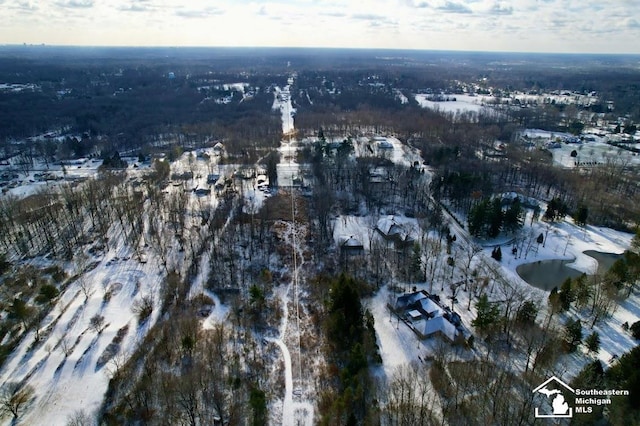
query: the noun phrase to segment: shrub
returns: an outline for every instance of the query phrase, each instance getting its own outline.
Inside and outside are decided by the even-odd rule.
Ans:
[[[132,307],[132,312],[137,315],[139,324],[143,324],[149,317],[153,311],[154,299],[152,295],[146,295],[141,298],[134,301]]]
[[[67,275],[64,270],[64,269],[57,265],[53,265],[45,269],[44,272],[46,274],[50,274],[55,283],[59,283],[66,279]]]
[[[98,333],[101,333],[104,329],[105,328],[104,321],[105,320],[104,316],[97,314],[90,319],[90,323],[89,326],[90,328]]]
[[[41,303],[47,303],[54,299],[59,295],[59,291],[54,285],[48,284],[44,284],[40,289],[39,295],[36,298],[36,302]]]

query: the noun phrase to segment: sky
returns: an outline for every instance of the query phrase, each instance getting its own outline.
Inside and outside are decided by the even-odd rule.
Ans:
[[[341,0],[279,0],[266,2],[241,0],[187,0],[180,2],[170,0],[0,0],[0,44],[23,44],[114,46],[249,46],[373,48],[582,53],[640,53],[640,0]]]

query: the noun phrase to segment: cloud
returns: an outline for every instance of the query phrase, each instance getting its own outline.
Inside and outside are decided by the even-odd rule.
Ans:
[[[368,27],[373,28],[378,28],[382,27],[389,28],[396,28],[398,24],[395,20],[391,19],[389,16],[371,13],[355,13],[350,15],[350,18],[354,20],[365,22]]]
[[[513,13],[513,8],[512,6],[507,4],[495,3],[491,8],[489,11],[490,14],[495,15],[512,15]]]
[[[30,1],[19,1],[11,8],[16,9],[17,9],[24,12],[30,11],[34,11],[38,10],[38,8],[35,4]]]
[[[351,18],[359,20],[379,21],[386,20],[387,20],[387,17],[382,15],[371,14],[363,13],[356,13],[358,14],[353,14],[352,13]]]
[[[94,6],[94,0],[69,0],[65,1],[58,1],[56,4],[61,7],[68,8],[74,8],[83,9],[90,8]]]
[[[460,3],[456,3],[451,1],[447,1],[442,5],[437,7],[437,9],[443,12],[447,13],[468,14],[472,13],[472,11],[469,7],[464,4]]]
[[[153,7],[147,6],[143,4],[137,3],[133,3],[127,6],[122,6],[118,8],[118,10],[126,12],[148,12],[154,10]]]
[[[324,16],[341,18],[347,16],[347,14],[342,12],[320,12],[320,15]]]
[[[195,18],[193,19],[204,18],[224,14],[224,10],[213,7],[208,7],[203,9],[187,9],[181,8],[176,10],[175,13],[176,16],[184,18]]]
[[[633,18],[628,18],[630,19],[627,19],[625,24],[626,28],[631,29],[636,29],[640,28],[640,24],[637,20]]]

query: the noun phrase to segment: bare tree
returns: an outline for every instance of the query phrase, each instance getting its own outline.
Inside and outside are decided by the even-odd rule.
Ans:
[[[591,308],[592,322],[590,327],[593,328],[597,322],[613,313],[617,307],[615,296],[617,294],[617,290],[613,284],[603,279],[600,273],[593,276],[591,298]]]
[[[60,339],[59,345],[61,350],[65,356],[65,358],[69,356],[70,356],[73,351],[74,347],[72,343],[67,337],[64,337]]]
[[[104,323],[105,319],[102,315],[97,314],[90,318],[89,328],[93,330],[97,333],[101,333],[104,329],[106,327]]]
[[[84,410],[76,410],[74,413],[68,416],[66,426],[94,426],[96,423],[94,419]]]
[[[120,377],[122,371],[124,371],[128,357],[128,355],[124,353],[120,353],[109,360],[106,370],[110,379],[114,380]]]
[[[13,415],[13,419],[17,419],[23,411],[28,402],[32,399],[34,392],[33,387],[29,385],[23,386],[16,382],[11,382],[4,385],[0,391],[0,413]]]
[[[410,426],[419,425],[424,426],[434,424],[434,420],[431,412],[434,406],[436,394],[429,383],[427,370],[423,365],[413,364],[399,366],[391,377],[389,383],[384,384],[384,400],[382,408],[382,416],[385,425],[394,426]]]
[[[78,278],[78,282],[81,290],[85,297],[85,301],[86,301],[91,297],[95,290],[94,289],[91,283],[86,279],[84,275],[82,275]]]

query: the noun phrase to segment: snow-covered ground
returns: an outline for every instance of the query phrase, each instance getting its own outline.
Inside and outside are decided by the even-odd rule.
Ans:
[[[481,262],[488,262],[499,268],[503,276],[530,298],[538,302],[541,309],[540,319],[545,315],[548,292],[533,287],[520,278],[516,271],[517,265],[549,259],[575,259],[568,265],[582,272],[593,273],[597,267],[595,259],[583,253],[586,249],[610,253],[621,253],[629,246],[632,235],[605,228],[589,226],[581,229],[568,220],[551,226],[545,247],[539,247],[537,253],[532,249],[528,255],[515,258],[508,249],[510,245],[503,246],[503,259],[499,264],[490,258],[492,247],[485,247],[472,264],[481,268]],[[397,295],[393,295],[385,288],[370,301],[370,308],[375,318],[376,330],[384,363],[384,370],[387,377],[399,364],[424,359],[425,354],[432,355],[434,338],[421,343],[409,328],[390,314],[386,307]],[[583,321],[585,336],[596,330],[600,334],[601,348],[597,356],[606,366],[612,355],[620,355],[635,347],[637,343],[621,326],[625,322],[632,324],[640,319],[640,295],[635,294],[625,300],[621,301],[612,316],[601,321],[591,330],[589,321]],[[473,330],[471,322],[475,317],[475,297],[469,302],[470,293],[458,290],[454,309],[461,317],[465,326]],[[564,355],[560,361],[566,370],[566,378],[571,378],[594,357],[583,350],[574,354]],[[449,273],[436,275],[437,283],[416,283],[417,290],[424,289],[439,294],[444,301],[450,300]],[[526,233],[533,235],[534,240],[541,233],[547,233],[546,224],[535,223]],[[491,284],[486,290],[492,298],[499,299],[499,288]],[[570,317],[580,316],[586,313],[573,312],[560,315],[560,324]],[[460,239],[453,247],[454,258],[457,251],[461,252],[464,239]],[[463,277],[463,271],[457,267],[450,274],[454,277]],[[361,227],[352,226],[348,228],[351,233],[366,232]],[[366,226],[368,222],[364,218],[359,222]],[[446,285],[441,287],[440,279],[445,279]],[[459,263],[464,263],[463,257],[457,257]]]
[[[628,164],[640,165],[640,156],[629,151],[601,142],[588,142],[581,144],[563,144],[558,148],[550,149],[555,163],[564,167],[571,168],[578,166],[592,166],[609,164],[613,164],[621,166]],[[571,154],[575,149],[577,156],[572,158]]]
[[[450,268],[445,264],[446,255],[442,254],[441,262],[429,282],[407,284],[391,279],[393,283],[405,289],[415,286],[418,290],[423,289],[439,295],[445,304],[449,304],[452,296],[451,281],[462,281],[467,273],[462,266],[467,262],[466,253],[472,243],[483,247],[471,262],[471,269],[478,269],[481,276],[487,272],[486,267],[496,270],[524,296],[536,302],[541,310],[539,318],[543,318],[546,311],[548,292],[529,285],[518,275],[516,268],[523,264],[545,260],[562,259],[568,260],[571,268],[591,275],[597,268],[597,261],[583,252],[590,250],[619,254],[629,247],[632,235],[606,228],[591,226],[577,227],[570,218],[553,224],[540,221],[532,221],[532,212],[528,211],[525,220],[525,226],[517,237],[507,236],[491,241],[476,241],[445,212],[445,217],[452,231],[458,238],[451,248],[456,267]],[[378,375],[388,378],[398,366],[414,361],[422,362],[437,350],[440,340],[436,338],[420,341],[412,331],[389,312],[386,305],[393,302],[399,294],[392,294],[388,287],[384,287],[366,304],[373,314],[383,363]],[[640,319],[640,295],[635,294],[620,303],[612,316],[599,322],[593,329],[601,335],[601,349],[597,356],[606,365],[613,354],[619,355],[633,348],[637,343],[620,327],[624,323],[632,324]],[[370,215],[356,216],[338,216],[334,222],[334,239],[337,244],[352,236],[361,242],[365,250],[369,250],[371,241],[379,236],[373,231],[378,221]],[[464,326],[473,331],[471,323],[476,316],[475,306],[476,296],[463,290],[456,290],[456,303],[451,307],[461,316]],[[579,351],[575,354],[563,355],[560,361],[569,380],[594,356]],[[393,143],[394,161],[405,166],[421,160],[419,154]],[[492,283],[482,291],[489,293],[490,299],[498,300],[502,297],[499,285]],[[499,263],[491,258],[491,252],[496,244],[502,244],[503,261]],[[570,316],[579,316],[585,313],[574,312],[559,315],[560,325]],[[536,243],[536,239],[542,233],[545,239],[544,245]],[[590,333],[589,322],[584,320],[585,336]],[[516,257],[510,251],[514,244],[519,248]],[[457,353],[457,357],[474,356]],[[418,229],[415,234],[420,235],[425,231]],[[523,366],[525,361],[515,360]],[[418,224],[412,222],[413,227],[418,228]]]
[[[278,150],[280,153],[280,161],[277,165],[278,187],[286,187],[299,186],[304,183],[304,176],[309,169],[309,165],[304,165],[297,163],[296,159],[297,153],[300,147],[298,141],[294,138],[287,140],[283,140]]]
[[[283,88],[276,87],[274,90],[274,101],[272,109],[281,111],[282,127],[284,137],[278,150],[280,154],[280,162],[277,166],[278,186],[283,187],[301,186],[302,182],[302,176],[308,167],[301,165],[296,162],[297,153],[300,148],[299,143],[293,136],[295,134],[294,119],[295,111],[291,102],[290,87],[294,81],[292,76],[288,80],[288,85]]]
[[[407,146],[395,137],[389,136],[385,138],[393,147],[392,154],[390,160],[396,164],[408,167],[416,163],[422,166],[423,160],[420,153],[416,150]]]
[[[289,285],[279,291],[280,304],[283,308],[283,315],[278,337],[266,339],[279,347],[283,355],[284,365],[285,393],[283,397],[281,407],[279,402],[275,403],[276,409],[281,415],[280,419],[282,425],[305,425],[310,426],[314,424],[314,403],[308,399],[310,395],[315,393],[302,371],[302,360],[300,356],[300,323],[299,298],[301,289],[299,285],[300,269],[304,261],[303,251],[300,244],[305,240],[299,236],[299,226],[295,218],[296,207],[292,204],[292,221],[288,224],[289,230],[289,240],[294,254],[292,265],[290,265],[292,280]],[[301,176],[301,166],[295,161],[299,147],[297,140],[285,137],[295,132],[289,88],[293,83],[293,77],[289,77],[287,86],[282,90],[276,87],[274,103],[274,109],[280,109],[282,113],[283,129],[283,139],[279,148],[280,156],[280,162],[277,166],[278,178],[278,186],[285,187],[293,187]],[[294,372],[292,357],[292,350],[297,360],[298,369]],[[297,319],[290,324],[290,316]],[[290,304],[295,311],[290,313]]]
[[[113,369],[130,355],[130,351],[141,342],[146,332],[157,320],[159,301],[158,292],[164,275],[156,258],[152,255],[146,264],[139,263],[126,248],[114,248],[100,259],[96,267],[71,284],[60,296],[59,302],[39,326],[41,342],[34,344],[35,331],[29,332],[5,363],[0,373],[0,383],[25,381],[35,389],[33,402],[20,420],[20,424],[42,424],[65,425],[70,415],[79,410],[93,414],[100,407]],[[140,325],[131,309],[133,301],[147,295],[153,296],[156,306],[150,318]],[[99,333],[90,327],[91,318],[96,315],[104,317],[104,330]],[[124,334],[119,344],[109,347],[119,331]],[[106,302],[105,295],[108,291],[112,296]]]
[[[102,160],[83,158],[75,160],[70,164],[63,166],[59,164],[47,164],[37,160],[27,173],[22,172],[16,158],[12,158],[8,164],[0,165],[0,175],[5,174],[16,177],[6,182],[2,189],[2,195],[9,194],[19,198],[23,198],[41,191],[49,191],[62,185],[94,177],[98,174],[98,169],[102,164]],[[124,158],[129,163],[128,171],[133,174],[146,170],[150,167],[150,163],[139,163],[136,158]]]
[[[439,101],[435,102],[427,99],[431,95],[421,94],[414,94],[415,99],[421,107],[446,112],[468,112],[466,111],[478,112],[488,104],[495,101],[495,98],[488,96],[475,96],[460,94],[445,95],[448,97],[457,99],[454,101]]]
[[[622,166],[627,164],[640,165],[640,157],[636,154],[618,147],[607,144],[612,136],[601,136],[594,134],[586,134],[586,140],[579,143],[565,143],[564,140],[575,138],[575,136],[568,133],[560,132],[555,132],[537,129],[526,129],[520,134],[538,144],[539,147],[547,147],[553,156],[554,163],[562,167],[571,168],[578,166],[584,167],[611,164]],[[575,150],[577,155],[574,157],[570,154]]]
[[[293,78],[291,77],[288,82],[288,85],[283,88],[275,87],[274,92],[274,101],[272,109],[281,111],[283,134],[287,135],[294,131],[294,120],[295,110],[292,105],[291,100],[290,86],[293,84]]]
[[[157,320],[160,310],[160,291],[166,272],[156,251],[151,248],[146,249],[142,264],[127,244],[115,223],[109,233],[109,252],[94,256],[88,255],[82,263],[70,262],[65,269],[70,276],[80,272],[89,264],[93,267],[84,272],[61,293],[55,306],[39,325],[40,341],[34,344],[35,331],[29,332],[5,362],[0,372],[0,385],[10,382],[22,382],[30,385],[35,389],[34,397],[19,424],[43,424],[42,419],[47,419],[46,424],[65,425],[69,416],[82,409],[91,416],[101,406],[111,375],[131,354]],[[193,178],[172,183],[167,187],[166,192],[188,191],[186,216],[188,224],[199,224],[197,213],[201,207],[214,208],[218,202],[215,191],[204,195],[197,195],[192,189],[211,187],[206,182],[208,171],[218,172],[217,163],[196,158],[196,152],[187,152],[172,165],[172,174],[180,174],[186,171],[193,171]],[[209,328],[227,318],[228,310],[214,294],[204,291],[204,283],[209,271],[208,252],[201,260],[200,274],[193,285],[191,296],[203,293],[215,301],[210,315],[203,322],[205,328]],[[153,314],[142,324],[138,324],[137,316],[132,310],[132,304],[146,296],[152,297],[154,302]],[[167,257],[180,269],[185,268],[184,256],[173,244]],[[103,330],[99,332],[89,324],[95,315],[103,316]],[[75,169],[89,177],[98,172],[96,162],[89,162],[93,167]],[[130,178],[136,178],[145,167],[130,167],[127,172]],[[235,168],[230,165],[219,168],[220,173],[231,176]],[[27,191],[38,184],[28,183],[23,190]],[[250,185],[249,180],[242,180],[242,185]],[[62,175],[62,170],[53,170]],[[144,221],[149,221],[145,212]]]

